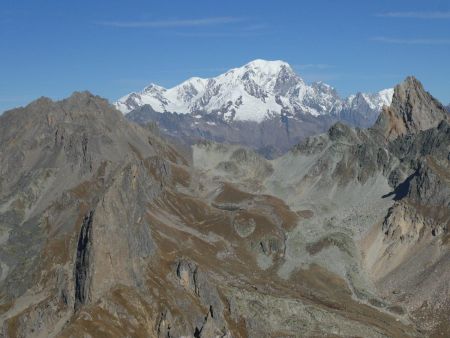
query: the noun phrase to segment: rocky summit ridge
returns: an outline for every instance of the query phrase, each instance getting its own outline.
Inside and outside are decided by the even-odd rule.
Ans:
[[[450,193],[450,124],[442,106],[412,77],[395,88],[392,105],[384,110],[372,129],[359,129],[339,122],[320,135],[310,136],[280,157],[270,160],[243,146],[204,141],[193,147],[192,158],[186,158],[151,125],[141,126],[131,122],[105,100],[85,91],[60,101],[41,98],[25,107],[6,112],[0,118],[0,333],[6,337],[68,337],[89,336],[128,337],[314,337],[321,336],[403,337],[448,336],[450,259],[449,255]]]
[[[375,128],[381,131],[387,138],[392,139],[404,135],[436,127],[443,120],[449,121],[449,117],[445,107],[428,93],[423,88],[422,84],[415,78],[411,76],[395,88],[393,102],[389,107],[385,107],[379,117],[376,123]]]

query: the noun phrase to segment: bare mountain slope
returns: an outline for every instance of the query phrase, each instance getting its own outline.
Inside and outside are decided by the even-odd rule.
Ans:
[[[450,219],[450,183],[449,178],[450,128],[447,114],[439,103],[427,93],[416,79],[408,78],[396,88],[392,105],[384,110],[373,129],[354,129],[338,123],[325,134],[309,138],[282,157],[268,161],[245,149],[215,144],[200,144],[194,148],[194,165],[211,175],[232,181],[244,190],[273,195],[283,200],[294,211],[305,219],[287,236],[285,260],[277,269],[278,275],[286,279],[299,269],[314,264],[331,271],[345,280],[355,299],[381,310],[397,314],[404,321],[413,323],[422,330],[420,335],[448,335],[450,331],[446,319],[450,310],[447,283],[450,267],[448,259],[448,230]]]
[[[409,78],[395,89],[394,100],[371,129],[354,129],[338,122],[324,134],[308,138],[282,157],[270,161],[243,147],[204,142],[193,148],[193,168],[175,149],[151,130],[129,122],[105,100],[83,91],[57,103],[44,98],[0,116],[0,155],[1,165],[0,205],[0,323],[4,337],[42,336],[195,337],[333,336],[396,337],[447,334],[449,260],[448,255],[448,227],[450,220],[450,181],[449,177],[450,129],[447,112],[424,90],[417,80]]]
[[[8,337],[72,337],[77,336],[190,337],[336,336],[394,337],[415,336],[417,332],[410,320],[394,308],[377,306],[377,295],[364,298],[354,291],[366,289],[350,282],[338,270],[329,268],[318,260],[299,265],[304,251],[294,243],[308,226],[312,213],[307,210],[297,210],[289,199],[281,200],[282,192],[270,194],[244,188],[251,178],[266,177],[264,186],[279,173],[281,162],[272,164],[250,152],[236,150],[221,171],[239,170],[232,178],[244,181],[241,186],[190,167],[174,148],[151,131],[130,123],[104,100],[88,93],[76,93],[67,99],[57,102],[42,98],[23,108],[7,112],[0,119],[1,181],[0,192],[0,272],[0,323],[2,335]],[[321,243],[307,248],[312,254],[320,251]],[[349,255],[357,251],[349,247]]]
[[[78,93],[58,103],[42,98],[26,107],[8,112],[0,118],[2,170],[1,199],[1,312],[2,334],[6,336],[80,336],[84,334],[115,336],[253,336],[303,333],[310,336],[336,333],[381,336],[400,336],[414,331],[393,317],[352,299],[351,292],[338,275],[314,265],[298,270],[288,278],[279,277],[275,271],[284,263],[286,237],[302,218],[276,197],[242,192],[230,183],[213,180],[194,174],[172,147],[147,130],[129,123],[105,101],[88,93]],[[286,323],[287,312],[291,319]],[[246,159],[243,154],[236,159]]]

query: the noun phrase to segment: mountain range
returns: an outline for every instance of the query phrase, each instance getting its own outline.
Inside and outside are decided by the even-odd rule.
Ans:
[[[351,125],[362,127],[369,127],[374,123],[383,106],[390,104],[394,89],[386,89],[374,94],[358,93],[342,99],[334,88],[322,82],[307,84],[286,62],[278,61],[255,60],[239,68],[232,69],[216,77],[207,79],[195,77],[169,89],[151,83],[140,92],[131,93],[118,100],[114,105],[132,121],[144,124],[150,121],[156,122],[164,133],[176,139],[192,144],[202,139],[246,145],[269,157],[280,155],[308,136],[326,131],[335,121],[343,121]]]
[[[140,125],[131,121],[106,100],[87,92],[78,92],[60,102],[41,98],[24,107],[5,112],[0,118],[0,333],[5,337],[367,337],[446,337],[450,335],[448,281],[450,277],[449,230],[450,220],[450,117],[444,106],[425,91],[419,80],[409,77],[395,88],[390,105],[384,107],[371,128],[355,128],[338,121],[324,133],[308,137],[272,161],[244,146],[204,140],[194,145],[188,159],[152,124]]]

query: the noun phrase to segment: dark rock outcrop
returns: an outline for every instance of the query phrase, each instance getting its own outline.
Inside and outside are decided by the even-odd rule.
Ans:
[[[90,211],[84,218],[81,228],[77,246],[75,269],[75,310],[77,310],[80,306],[85,304],[89,301],[90,295],[90,284],[92,264],[92,258],[91,256],[93,247],[92,232],[92,226],[94,214],[94,211]]]

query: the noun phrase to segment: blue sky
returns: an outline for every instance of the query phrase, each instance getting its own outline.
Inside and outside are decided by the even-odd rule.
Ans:
[[[192,76],[210,77],[258,58],[274,60],[279,59],[289,62],[306,81],[322,80],[336,87],[341,95],[347,95],[356,91],[376,91],[394,85],[410,74],[419,78],[430,92],[446,104],[450,102],[450,0],[395,0],[359,1],[342,0],[288,1],[201,0],[191,1],[127,1],[97,0],[93,1],[1,0],[0,8],[0,111],[25,104],[42,95],[57,99],[70,95],[73,91],[86,89],[113,100],[131,91],[138,90],[151,82],[170,87]]]

